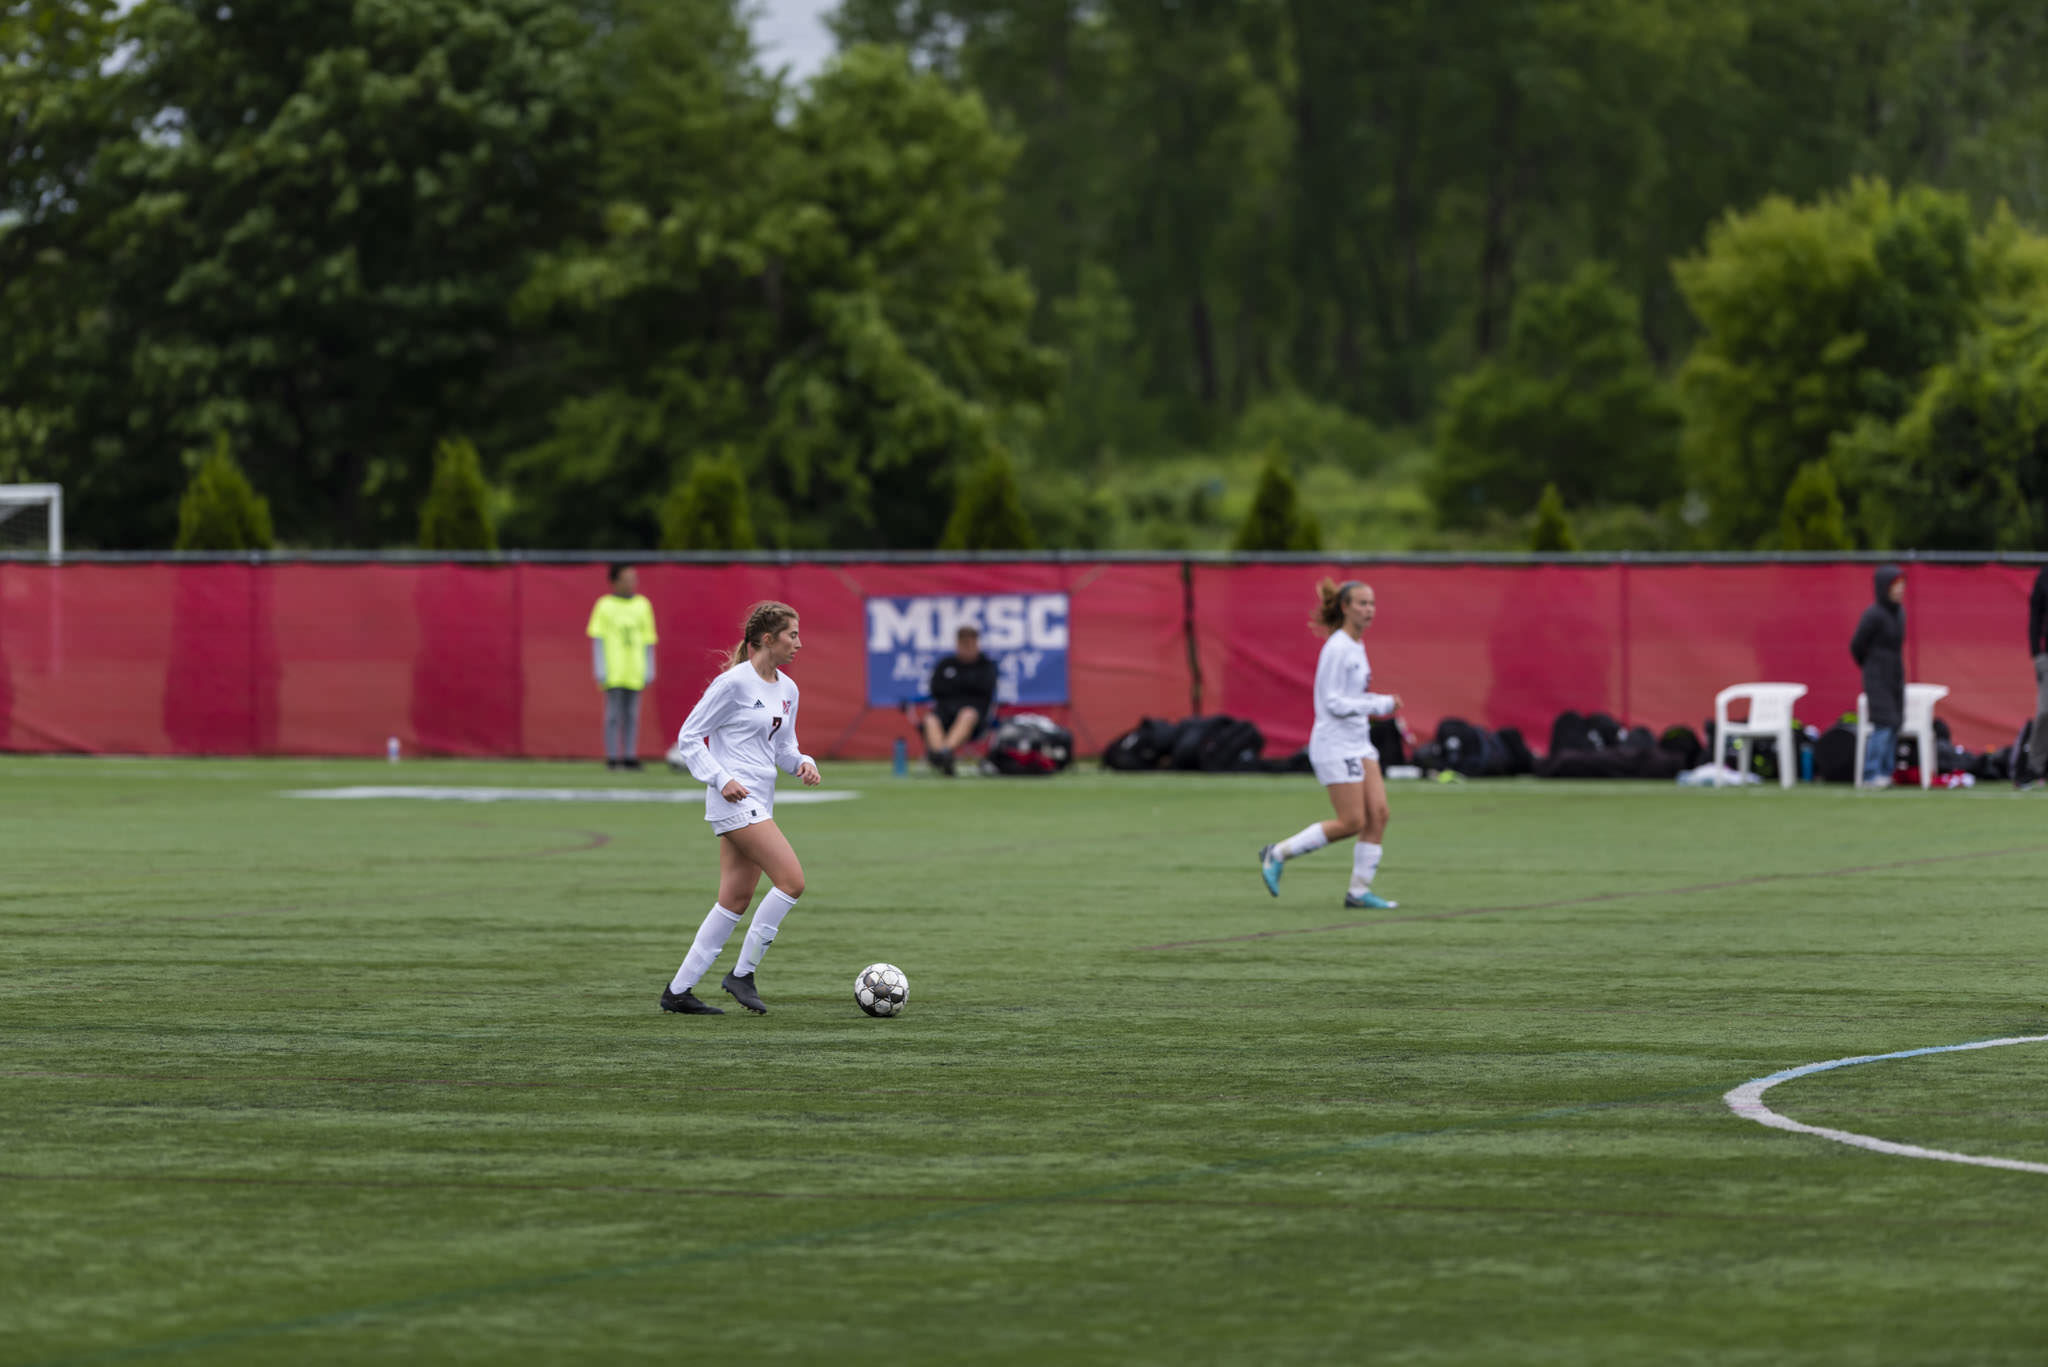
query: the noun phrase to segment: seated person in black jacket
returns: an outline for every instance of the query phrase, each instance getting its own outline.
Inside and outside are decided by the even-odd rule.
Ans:
[[[928,688],[934,705],[921,722],[928,759],[933,766],[950,775],[955,770],[954,750],[977,735],[992,713],[998,682],[997,662],[980,652],[978,628],[964,624],[956,635],[956,652],[937,662]]]

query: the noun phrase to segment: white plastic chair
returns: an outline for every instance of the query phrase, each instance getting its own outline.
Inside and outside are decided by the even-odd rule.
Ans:
[[[1904,715],[1898,734],[1916,738],[1922,789],[1930,789],[1938,764],[1933,714],[1935,705],[1949,694],[1950,688],[1941,685],[1910,683],[1906,685]],[[1871,729],[1867,714],[1867,694],[1859,693],[1857,699],[1856,751],[1854,775],[1855,786],[1862,788],[1867,744]]]
[[[1777,740],[1781,788],[1793,787],[1798,763],[1793,734],[1792,705],[1809,691],[1803,683],[1759,682],[1731,686],[1718,692],[1715,699],[1715,766],[1724,766],[1723,753],[1736,739],[1771,737]],[[1729,719],[1729,703],[1746,699],[1750,705],[1747,721],[1734,722]]]

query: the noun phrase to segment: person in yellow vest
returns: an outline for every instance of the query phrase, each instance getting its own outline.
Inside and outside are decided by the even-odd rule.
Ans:
[[[642,765],[636,754],[641,692],[654,682],[656,631],[650,601],[637,593],[637,572],[632,565],[620,563],[609,567],[611,590],[596,601],[586,631],[592,642],[592,658],[596,681],[605,696],[604,727],[607,769],[641,770]]]

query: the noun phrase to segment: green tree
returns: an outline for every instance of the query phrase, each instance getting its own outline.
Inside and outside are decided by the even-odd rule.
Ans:
[[[76,342],[77,319],[93,305],[100,266],[84,249],[79,200],[90,184],[92,160],[104,130],[115,116],[115,82],[105,73],[114,56],[115,17],[113,0],[14,0],[0,6],[0,320],[0,482],[40,479],[63,480],[82,503],[97,491],[84,488],[63,457],[88,398],[89,374]],[[177,496],[176,462],[167,462],[158,497],[140,511],[159,527],[169,521]],[[73,542],[92,544],[90,529],[73,527]]]
[[[222,435],[194,472],[179,503],[176,549],[183,551],[239,551],[272,549],[274,542],[269,500],[259,495],[231,453],[226,435]]]
[[[1058,359],[1031,341],[1032,290],[995,255],[1002,181],[1010,153],[979,102],[910,67],[900,54],[860,47],[821,72],[782,120],[774,94],[753,94],[741,74],[712,87],[726,95],[676,134],[739,145],[695,169],[702,190],[648,203],[622,178],[604,240],[553,257],[528,291],[527,308],[575,330],[580,344],[573,363],[588,387],[556,409],[555,435],[514,462],[535,540],[592,544],[653,531],[664,474],[697,449],[732,448],[746,464],[755,511],[781,545],[932,547],[944,529],[944,510],[927,493],[996,447],[1001,433],[1031,417],[1052,393]],[[627,100],[623,90],[606,123],[606,139],[659,137],[641,121],[687,118],[656,100]],[[656,4],[642,16],[655,50],[688,47]]]
[[[1866,493],[1858,512],[1867,534],[1877,544],[1948,550],[2039,550],[2048,538],[2048,311],[1989,328],[1965,342],[1954,360],[1937,368],[1909,413],[1895,425],[1868,423],[1836,446],[1840,460],[1856,473]]]
[[[1107,266],[1093,264],[1083,267],[1077,292],[1052,302],[1050,330],[1062,356],[1060,384],[1042,430],[1033,437],[1032,447],[1052,464],[1064,468],[1090,472],[1121,458],[1148,456],[1158,444],[1160,429],[1159,403],[1144,396],[1145,360],[1137,343],[1130,301]]]
[[[477,448],[468,438],[458,438],[441,442],[437,448],[432,481],[420,510],[419,547],[428,550],[461,551],[495,551],[498,547],[492,491],[483,474]]]
[[[1865,181],[1807,207],[1779,197],[1716,225],[1703,252],[1676,265],[1677,279],[1707,332],[1687,363],[1682,379],[1691,418],[1687,438],[1693,475],[1710,502],[1713,530],[1721,540],[1758,545],[1774,530],[1790,483],[1801,466],[1826,457],[1831,443],[1867,419],[1889,424],[1905,413],[1928,370],[1949,356],[1976,318],[1988,270],[1963,199],[1919,188],[1896,195],[1883,183]]]
[[[1604,266],[1588,262],[1562,284],[1530,287],[1516,306],[1511,334],[1502,355],[1453,382],[1447,390],[1430,491],[1442,522],[1452,526],[1475,526],[1489,515],[1526,508],[1547,484],[1579,506],[1602,502],[1654,504],[1678,493],[1675,468],[1680,419],[1675,399],[1652,365],[1641,340],[1637,307]]]
[[[1779,545],[1781,549],[1797,551],[1828,551],[1853,549],[1853,543],[1845,525],[1845,513],[1833,471],[1825,461],[1814,461],[1800,467],[1788,488],[1780,518]]]
[[[575,0],[415,0],[404,5],[296,0],[224,7],[207,0],[154,0],[128,12],[118,36],[130,55],[108,76],[116,98],[103,117],[63,237],[91,274],[90,287],[62,313],[62,351],[73,375],[49,450],[56,476],[76,485],[102,542],[145,545],[174,453],[218,430],[233,435],[294,539],[359,544],[412,539],[436,433],[457,427],[475,432],[525,402],[525,387],[498,383],[518,355],[507,308],[536,250],[558,240],[584,210],[590,152],[584,51],[590,31]]]
[[[737,459],[729,454],[721,458],[695,461],[663,502],[660,513],[661,547],[668,550],[751,550],[759,546],[748,503],[747,482]]]
[[[1231,442],[1238,450],[1267,451],[1278,454],[1291,470],[1333,465],[1359,477],[1375,474],[1387,458],[1387,441],[1373,424],[1336,405],[1320,402],[1298,392],[1283,392],[1250,404],[1235,426]]]
[[[1027,550],[1037,546],[1037,537],[1025,508],[1010,457],[998,449],[963,477],[952,512],[937,548],[944,550],[981,551]]]
[[[1562,496],[1556,484],[1550,483],[1544,486],[1536,504],[1529,544],[1531,550],[1540,553],[1574,552],[1580,549],[1580,543],[1569,521]]]
[[[1313,514],[1300,506],[1296,482],[1281,456],[1273,451],[1262,464],[1253,500],[1232,542],[1232,549],[1241,552],[1264,551],[1313,551],[1321,549],[1321,530]]]

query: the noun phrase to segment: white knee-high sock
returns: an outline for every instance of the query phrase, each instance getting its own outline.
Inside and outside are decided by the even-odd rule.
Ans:
[[[1369,890],[1383,854],[1382,844],[1360,841],[1354,846],[1353,869],[1349,890],[1353,896],[1361,895]]]
[[[1284,859],[1292,859],[1322,848],[1328,843],[1320,821],[1275,846],[1275,851]]]
[[[742,977],[751,975],[774,940],[784,917],[795,906],[798,899],[786,895],[778,889],[771,889],[755,911],[752,923],[743,943],[736,971]]]
[[[671,982],[670,991],[679,994],[692,988],[703,976],[718,956],[733,930],[743,918],[744,913],[733,912],[715,903],[704,919],[689,951]]]

